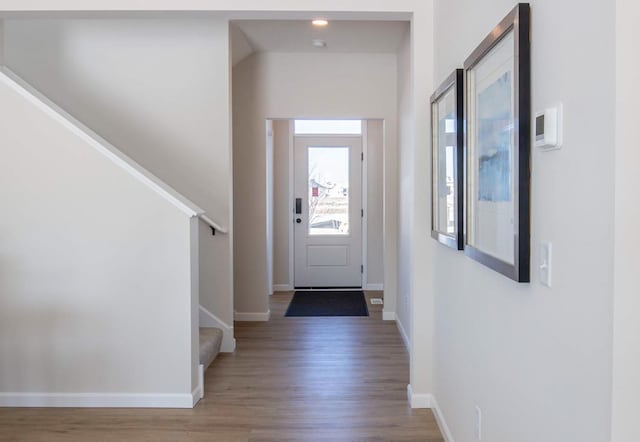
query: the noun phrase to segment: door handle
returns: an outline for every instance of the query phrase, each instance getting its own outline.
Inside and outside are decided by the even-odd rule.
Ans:
[[[302,212],[302,198],[296,198],[295,201],[295,213],[297,214],[301,214]]]
[[[296,218],[296,223],[300,224],[302,222],[301,218]]]

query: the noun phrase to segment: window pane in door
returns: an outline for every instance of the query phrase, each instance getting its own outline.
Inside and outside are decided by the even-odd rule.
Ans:
[[[349,235],[349,147],[308,147],[308,179],[309,235]]]

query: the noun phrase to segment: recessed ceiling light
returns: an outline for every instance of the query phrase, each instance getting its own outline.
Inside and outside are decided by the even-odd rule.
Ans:
[[[317,48],[323,48],[327,46],[326,42],[323,40],[319,39],[316,39],[312,40],[312,46],[316,47]]]
[[[319,27],[324,27],[328,25],[328,21],[325,19],[315,19],[311,21],[313,25]]]

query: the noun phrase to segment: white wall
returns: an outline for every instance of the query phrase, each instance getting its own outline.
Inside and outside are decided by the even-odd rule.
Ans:
[[[289,258],[290,254],[290,237],[289,228],[292,221],[292,212],[289,192],[290,186],[290,153],[293,133],[292,120],[274,120],[273,124],[274,130],[274,284],[281,290],[292,290]]]
[[[234,127],[234,192],[243,198],[235,198],[234,213],[236,238],[235,251],[235,302],[237,312],[264,313],[268,312],[266,255],[266,239],[264,233],[265,200],[263,191],[266,180],[264,129],[264,120],[268,118],[376,118],[385,120],[386,161],[395,166],[396,138],[396,71],[394,54],[338,54],[306,53],[302,54],[258,53],[247,58],[236,66],[233,73]],[[395,242],[394,224],[389,220],[395,213],[385,212],[385,221],[389,223],[386,241]],[[390,307],[395,307],[395,286],[386,285],[385,297]],[[395,181],[385,175],[385,195],[396,195]],[[386,210],[393,210],[391,205]]]
[[[367,144],[367,243],[367,268],[365,285],[373,289],[380,289],[384,282],[384,259],[383,198],[384,180],[383,171],[384,137],[384,122],[380,120],[365,120],[364,125],[366,134],[363,138]],[[293,279],[290,273],[290,228],[292,221],[290,202],[290,182],[289,178],[291,129],[292,120],[277,120],[272,122],[274,127],[275,155],[274,176],[275,180],[274,245],[274,280],[277,288],[291,290]]]
[[[397,217],[404,221],[398,223],[398,242],[392,246],[397,249],[397,259],[398,288],[396,312],[396,320],[399,324],[399,328],[406,338],[411,339],[411,317],[410,298],[411,292],[410,283],[411,275],[410,271],[411,261],[410,252],[412,239],[410,222],[411,218],[412,201],[408,194],[413,188],[411,171],[413,152],[411,148],[413,141],[411,81],[411,31],[408,29],[401,43],[398,54],[397,68],[398,92],[398,143],[400,152],[398,165],[399,171],[399,183],[397,199],[398,212]]]
[[[367,196],[366,208],[367,226],[367,245],[366,276],[365,287],[372,289],[382,288],[384,284],[384,120],[368,120],[364,122],[366,129],[366,158],[367,174],[366,178]]]
[[[275,158],[274,145],[274,124],[272,120],[266,120],[266,135],[265,139],[266,147],[265,151],[266,183],[265,189],[266,191],[266,219],[267,260],[268,294],[273,295],[274,273],[274,201],[275,197],[274,190],[274,162]]]
[[[231,225],[231,182],[228,23],[224,20],[93,19],[29,20],[6,20],[6,64],[63,108],[205,210],[209,216],[226,227]],[[213,235],[203,222],[200,228],[201,304],[230,325],[233,321],[231,236]]]
[[[197,292],[197,233],[195,220],[134,177],[22,95],[4,76],[0,76],[0,204],[4,213],[0,220],[0,400],[0,406],[31,405],[192,406],[192,389],[197,386],[197,326],[195,297]]]
[[[615,86],[614,3],[559,0],[532,0],[532,28],[533,110],[541,109],[559,100],[564,104],[564,145],[561,150],[546,152],[534,149],[532,173],[532,283],[518,284],[448,248],[435,244],[434,270],[436,303],[436,397],[456,442],[475,441],[475,405],[483,410],[483,439],[494,442],[561,441],[609,441],[611,380],[614,198]],[[435,77],[439,82],[460,64],[514,5],[513,1],[437,0],[435,11],[436,40]],[[538,283],[538,245],[543,239],[553,242],[553,288],[547,288]]]
[[[640,33],[637,26],[640,21],[640,4],[630,0],[617,0],[616,5],[616,111],[615,196],[614,309],[612,438],[612,442],[623,442],[640,440],[640,422],[637,417],[640,406],[640,301],[637,281],[638,267],[637,252],[640,248],[640,235],[638,227],[640,216],[640,204],[637,193],[640,186],[640,175],[637,170],[640,163],[637,133],[637,104],[640,99],[640,88],[637,81],[640,76],[640,57],[637,49]]]
[[[433,390],[434,361],[433,350],[434,316],[434,296],[432,288],[432,258],[433,246],[430,240],[430,205],[429,156],[428,143],[430,130],[428,97],[432,91],[433,79],[433,2],[427,1],[413,13],[409,38],[405,38],[398,52],[398,103],[400,164],[399,169],[398,217],[399,237],[397,244],[398,262],[398,285],[402,300],[399,318],[402,331],[410,339],[409,346],[411,366],[409,394],[412,407],[430,407]]]
[[[5,46],[4,42],[5,38],[4,25],[4,19],[0,19],[0,65],[4,65],[4,46]]]
[[[427,161],[428,122],[428,106],[426,97],[431,93],[434,82],[432,65],[433,33],[432,0],[397,0],[393,2],[386,0],[313,0],[302,3],[297,0],[220,0],[203,4],[201,0],[160,0],[144,6],[146,10],[165,11],[234,11],[229,15],[237,19],[293,18],[308,19],[321,11],[333,11],[325,15],[331,18],[388,19],[407,19],[412,16],[413,25],[411,50],[412,66],[411,82],[413,87],[412,100],[415,104],[415,111],[412,117],[416,139],[403,147],[417,151],[415,168],[422,167],[420,160]],[[411,381],[415,391],[425,394],[431,392],[431,370],[432,300],[433,294],[429,287],[432,249],[428,247],[429,236],[428,225],[428,207],[422,193],[428,194],[429,190],[427,177],[419,174],[413,176],[414,188],[419,191],[420,208],[411,215],[414,219],[396,219],[397,211],[393,204],[397,197],[397,151],[389,148],[385,153],[385,183],[390,183],[385,189],[385,231],[391,233],[385,236],[385,262],[389,264],[385,270],[386,299],[388,308],[393,300],[392,311],[385,312],[395,316],[395,294],[390,291],[397,289],[396,264],[397,223],[412,223],[419,236],[413,238],[420,249],[413,257],[420,271],[411,274],[410,303],[413,307],[412,315],[420,319],[412,322],[412,331],[425,345],[412,348],[411,359]],[[140,11],[142,6],[126,0],[97,0],[89,5],[84,0],[58,0],[54,5],[47,1],[35,0],[26,5],[23,0],[5,0],[0,7],[0,11],[42,12],[47,11]],[[386,147],[396,140],[395,126],[387,125],[385,132]],[[328,97],[339,96],[346,91],[346,97],[360,88],[353,90],[337,90],[319,97],[321,103]],[[264,288],[266,279],[259,267],[250,275],[259,281],[259,287]],[[252,163],[253,159],[248,151],[242,158],[250,169],[260,172]],[[265,302],[257,307],[250,302],[244,308],[266,308],[266,297],[264,289],[258,295]],[[360,103],[368,103],[373,97],[364,95]],[[264,242],[258,242],[257,247],[264,251]],[[251,264],[250,256],[243,264]],[[391,107],[396,108],[395,98]],[[327,113],[334,116],[336,111]]]

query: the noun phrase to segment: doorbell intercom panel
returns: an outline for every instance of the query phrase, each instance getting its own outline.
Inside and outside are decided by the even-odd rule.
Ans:
[[[560,148],[562,144],[562,105],[557,103],[554,107],[547,108],[543,111],[537,112],[535,116],[535,146],[547,150]]]

